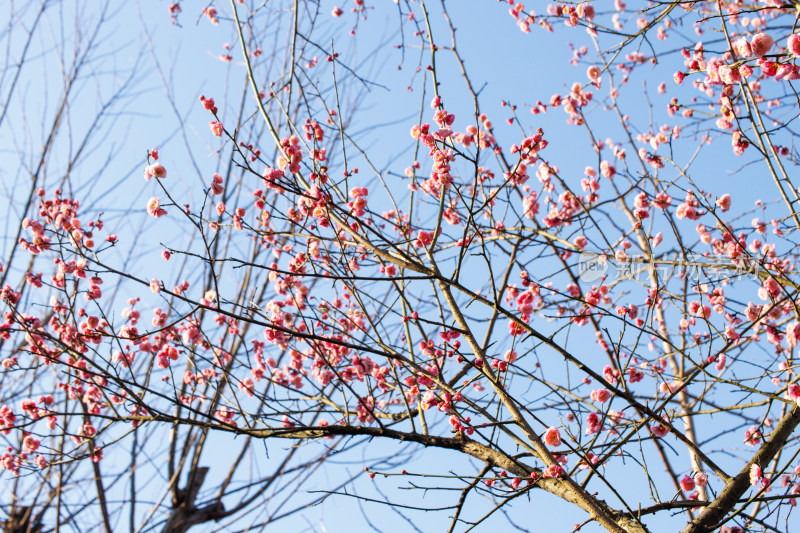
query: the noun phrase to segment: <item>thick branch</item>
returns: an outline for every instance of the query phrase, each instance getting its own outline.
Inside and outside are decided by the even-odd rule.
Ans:
[[[717,529],[718,524],[733,508],[750,485],[750,472],[752,465],[757,464],[764,469],[786,443],[800,422],[800,409],[795,406],[778,423],[769,441],[765,442],[754,456],[726,486],[716,499],[707,507],[690,523],[683,529],[681,533],[709,533]]]

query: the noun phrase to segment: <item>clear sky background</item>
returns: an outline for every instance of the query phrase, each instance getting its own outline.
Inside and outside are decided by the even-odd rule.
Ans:
[[[155,221],[144,212],[148,198],[161,192],[142,177],[147,151],[156,147],[168,172],[168,187],[175,197],[195,205],[201,201],[212,176],[228,163],[217,152],[226,148],[208,129],[209,116],[198,100],[201,95],[215,98],[223,124],[236,123],[240,100],[252,98],[244,82],[242,57],[226,3],[216,2],[221,24],[210,24],[199,3],[183,2],[178,26],[171,23],[167,2],[133,1],[83,4],[48,10],[26,52],[26,67],[15,83],[14,94],[0,127],[0,191],[11,200],[7,211],[0,215],[0,257],[5,258],[23,207],[20,199],[58,109],[64,71],[77,61],[70,55],[76,44],[94,38],[96,43],[72,90],[52,156],[44,164],[40,180],[45,188],[65,187],[90,212],[101,212],[110,232],[119,236],[115,262],[137,269],[143,279],[160,278],[171,287],[174,266],[159,259],[164,244],[187,247],[192,235],[166,217]],[[572,186],[578,189],[585,166],[598,164],[585,130],[565,124],[566,114],[558,109],[534,116],[530,106],[567,92],[574,82],[586,83],[587,62],[570,63],[576,48],[593,45],[586,32],[556,26],[554,35],[536,27],[529,35],[519,31],[505,4],[489,0],[451,0],[447,4],[471,83],[478,91],[481,110],[493,120],[496,136],[506,149],[541,126],[550,142],[545,154]],[[410,45],[401,50],[394,46],[413,42],[414,27],[390,0],[370,0],[365,18],[349,12],[353,2],[321,0],[316,44],[340,53],[338,68],[352,68],[366,79],[343,83],[340,95],[349,130],[382,176],[400,176],[414,158],[410,128],[417,123],[422,103],[425,122],[430,122],[430,86],[423,100],[418,65],[428,65],[428,53]],[[375,440],[338,457],[314,474],[311,490],[329,490],[367,465],[385,474],[406,469],[413,477],[361,477],[341,490],[378,500],[436,508],[455,504],[458,490],[427,491],[419,486],[462,487],[462,481],[424,477],[431,471],[473,474],[481,468],[454,452],[420,449]],[[414,530],[403,516],[412,516],[421,531],[446,531],[449,511],[423,513],[363,502],[347,496],[335,496],[265,530],[343,532]],[[689,89],[674,87],[671,74],[684,66],[677,48],[696,39],[691,28],[678,28],[659,65],[637,70],[618,96],[638,132],[647,133],[668,122],[667,105],[672,95],[689,95]],[[729,145],[702,148],[692,168],[699,186],[757,200],[759,191],[751,185],[760,171],[757,165],[719,166],[718,160],[731,161]],[[576,508],[537,490],[505,509],[522,531],[567,531],[586,517]],[[473,103],[457,63],[446,49],[437,56],[437,71],[446,108],[456,115],[456,131],[474,123]],[[277,61],[271,71],[276,82],[286,45],[286,16],[272,23],[263,20],[262,61]],[[304,69],[304,75],[330,96],[332,71],[323,49],[302,58],[302,64],[318,59],[317,67]],[[597,89],[594,129],[618,142],[624,140],[619,125],[600,113],[608,88]],[[350,154],[347,165],[361,168],[358,185],[379,189],[381,184],[362,156]],[[444,48],[452,41],[436,2],[431,2],[434,40]],[[688,162],[698,142],[688,131],[676,146],[676,161]],[[10,28],[5,32],[7,57],[19,57],[27,42]],[[38,7],[15,5],[13,25],[32,26]],[[467,510],[472,520],[491,509],[491,501],[476,494]],[[608,477],[630,491],[648,491],[648,486],[626,486],[625,465],[618,464]],[[212,466],[231,444],[220,439],[207,453],[206,462]],[[674,531],[686,520],[682,517],[651,524],[653,531]],[[9,73],[0,82],[3,97],[11,90],[13,77]],[[200,527],[191,531],[212,531],[214,527],[245,528],[244,523]],[[519,121],[509,126],[512,110],[501,102],[515,104]],[[337,19],[329,14],[337,3],[346,13]],[[268,442],[262,460],[270,462],[269,449],[284,444]],[[340,154],[330,153],[331,167],[342,165]],[[108,461],[127,461],[125,454],[109,454]],[[248,189],[230,203],[250,201]],[[629,48],[649,54],[646,42]],[[658,94],[659,83],[667,82],[668,94]],[[78,153],[85,154],[75,166],[67,163]],[[128,296],[121,287],[119,313]],[[260,119],[255,116],[245,119],[248,129]],[[531,8],[544,11],[545,3],[531,2]],[[3,266],[19,272],[22,262]],[[264,135],[264,153],[273,151]],[[95,24],[102,16],[106,18],[94,35]],[[476,531],[492,530],[491,520]],[[420,156],[424,174],[430,163]],[[591,524],[582,531],[600,531]],[[716,429],[704,428],[711,439]],[[13,12],[7,4],[0,12]],[[411,4],[419,17],[418,3]],[[143,468],[160,469],[157,463]]]

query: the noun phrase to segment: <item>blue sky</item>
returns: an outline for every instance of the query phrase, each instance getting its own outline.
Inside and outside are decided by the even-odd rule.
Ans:
[[[184,1],[179,25],[172,25],[164,2],[130,2],[109,6],[96,35],[93,26],[104,13],[95,6],[66,6],[48,11],[40,23],[0,131],[0,146],[6,163],[0,166],[0,181],[11,207],[1,218],[0,257],[6,258],[27,194],[26,187],[57,111],[63,76],[73,61],[71,52],[94,35],[97,42],[73,86],[53,149],[40,172],[40,182],[48,191],[60,186],[79,199],[87,213],[102,213],[108,232],[119,235],[119,245],[104,256],[117,267],[134,270],[141,279],[161,278],[167,288],[187,278],[194,287],[202,282],[202,272],[160,260],[163,247],[194,250],[200,246],[195,233],[177,216],[183,204],[201,205],[213,174],[229,171],[230,142],[212,136],[199,96],[214,98],[225,127],[241,123],[240,138],[258,139],[257,146],[267,155],[274,151],[245,84],[243,62],[227,4],[218,4],[220,25],[211,24],[198,6]],[[339,19],[329,14],[337,2],[322,0],[314,37],[298,65],[318,59],[318,66],[301,68],[311,108],[325,116],[319,100],[334,101],[332,64],[325,60],[331,47],[340,54],[336,66],[338,96],[348,132],[370,160],[349,144],[347,166],[361,169],[348,183],[381,192],[383,178],[398,203],[408,204],[409,192],[402,172],[414,161],[414,143],[408,131],[421,120],[431,122],[431,85],[424,82],[429,55],[418,47],[414,25],[388,0],[369,1],[366,19],[349,12],[350,1]],[[558,108],[534,116],[530,106],[568,92],[574,82],[586,83],[587,59],[570,65],[575,49],[593,44],[586,32],[556,26],[553,35],[537,27],[530,35],[518,30],[504,3],[462,0],[446,4],[456,30],[457,45],[482,111],[493,121],[496,136],[505,150],[542,127],[549,145],[543,154],[571,187],[578,190],[585,166],[597,166],[599,157],[591,150],[586,129],[565,124],[566,114]],[[394,442],[374,440],[334,458],[303,490],[328,490],[370,465],[382,474],[407,470],[411,477],[360,477],[340,491],[403,504],[436,507],[452,505],[463,482],[446,476],[475,474],[481,467],[454,453],[431,449],[419,454]],[[448,511],[426,513],[394,510],[378,504],[363,505],[355,498],[338,495],[306,509],[266,531],[405,531],[411,528],[401,515],[412,517],[421,531],[445,531],[449,525]],[[671,73],[684,67],[676,48],[695,41],[686,28],[675,28],[676,39],[658,65],[638,68],[618,96],[636,134],[680,121],[667,115],[667,104],[673,95],[691,99],[691,88],[674,86]],[[752,185],[763,171],[746,156],[734,161],[727,139],[695,151],[700,142],[689,129],[672,145],[679,166],[692,161],[691,176],[699,188],[755,200],[760,190]],[[437,53],[437,75],[446,109],[454,114],[457,132],[475,123],[474,105],[456,58],[448,49],[452,41],[438,5],[431,7],[434,40],[443,48]],[[573,507],[539,490],[511,504],[508,519],[526,530],[568,531],[586,517]],[[253,62],[260,79],[282,83],[290,11],[278,9],[274,18],[258,17],[253,30],[264,53]],[[144,207],[151,195],[165,197],[156,180],[144,181],[142,174],[148,149],[157,148],[168,174],[164,182],[178,205],[166,206],[170,216],[153,221]],[[623,143],[625,133],[604,108],[609,87],[606,80],[587,109],[592,129],[601,138]],[[626,468],[639,468],[630,457],[608,470],[609,480],[631,494],[651,490],[640,478],[630,481]],[[221,478],[226,471],[213,469],[217,461],[224,462],[237,442],[215,435],[203,458],[213,466],[209,480]],[[250,206],[254,187],[247,183],[226,196],[228,206]],[[474,520],[493,507],[488,497],[472,496],[464,517]],[[567,372],[564,362],[545,352],[536,355],[544,374]],[[164,480],[158,462],[141,467],[155,478],[142,489],[161,495]],[[270,465],[272,451],[285,445],[268,441],[264,454],[252,452],[253,469]],[[10,57],[19,57],[26,42],[15,33],[6,33]],[[593,333],[571,329],[571,345],[593,347]],[[36,16],[33,6],[17,7],[19,24],[29,28]],[[117,315],[136,290],[123,283],[119,287]],[[653,531],[675,531],[684,517],[651,524]],[[389,195],[378,192],[371,207],[378,212],[391,206]],[[108,454],[112,470],[125,470],[127,454]],[[476,266],[466,281],[480,287],[487,274]],[[338,177],[343,163],[341,154],[332,150],[328,157]],[[276,106],[268,107],[283,135],[289,131]],[[420,207],[419,224],[429,223],[436,210]],[[26,265],[19,258],[3,267],[19,275]],[[421,176],[429,172],[430,160],[420,152]],[[685,450],[676,448],[677,464],[688,465]],[[11,89],[10,76],[0,80],[1,95]],[[309,456],[324,447],[326,441],[309,444]],[[536,274],[545,277],[552,265],[536,266]],[[753,214],[740,204],[743,226]],[[704,437],[712,438],[719,428],[703,427]],[[127,488],[122,481],[112,489],[122,497]],[[397,454],[409,452],[414,458],[396,463]],[[647,54],[647,43],[636,43],[630,47]],[[665,181],[681,180],[677,173],[666,171]],[[536,317],[546,331],[552,325],[545,317]],[[349,68],[365,78],[359,81],[346,74]],[[659,83],[667,82],[668,94],[658,94]],[[696,238],[691,222],[681,231]],[[508,125],[513,104],[519,119]],[[610,46],[614,38],[602,37],[600,46]],[[725,465],[734,468],[740,463],[734,456]],[[244,528],[247,522],[216,526]],[[483,153],[487,166],[492,165],[491,154]],[[419,5],[411,3],[420,22]],[[591,524],[581,531],[600,531]],[[68,162],[80,153],[76,166]]]

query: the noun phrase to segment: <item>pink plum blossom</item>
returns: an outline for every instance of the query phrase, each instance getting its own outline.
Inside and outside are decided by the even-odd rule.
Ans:
[[[166,210],[160,207],[160,200],[156,197],[151,197],[147,203],[147,212],[152,216],[157,218],[167,214]]]
[[[790,53],[796,57],[800,57],[800,35],[796,34],[792,34],[787,40],[787,48]]]
[[[548,446],[553,447],[557,447],[561,445],[561,438],[560,433],[558,429],[554,427],[549,427],[546,431],[544,435],[544,440]]]
[[[768,53],[774,44],[774,39],[769,35],[765,33],[759,33],[752,37],[750,44],[753,55],[757,57],[762,57]]]
[[[754,486],[758,485],[763,476],[762,469],[758,464],[755,463],[751,465],[750,474],[750,485]]]
[[[731,198],[730,194],[725,194],[716,200],[716,205],[724,212],[729,210],[731,205]]]
[[[591,397],[592,401],[601,403],[605,403],[611,396],[611,392],[606,389],[596,389],[591,391]]]
[[[147,181],[149,181],[151,177],[162,178],[166,177],[167,172],[164,166],[160,163],[156,162],[148,166],[145,170],[145,174],[144,176]]]

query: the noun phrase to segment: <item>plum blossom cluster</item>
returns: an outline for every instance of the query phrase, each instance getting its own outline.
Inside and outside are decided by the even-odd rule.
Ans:
[[[227,117],[223,128],[214,99],[200,97],[213,136],[237,138],[219,147],[225,165],[203,168],[201,183],[178,191],[155,150],[149,151],[143,177],[160,192],[146,203],[146,232],[158,228],[152,220],[180,208],[175,227],[192,238],[165,243],[157,250],[167,262],[122,267],[116,255],[124,240],[108,234],[105,249],[97,245],[107,221],[82,215],[78,201],[34,190],[35,209],[20,219],[18,246],[30,264],[1,270],[3,376],[26,377],[45,368],[56,384],[37,399],[42,380],[30,380],[0,405],[0,431],[10,442],[0,462],[6,476],[72,460],[100,461],[119,450],[118,434],[176,428],[176,435],[199,431],[217,438],[312,440],[302,453],[324,443],[324,454],[346,453],[362,439],[390,439],[467,455],[485,465],[447,478],[479,490],[505,511],[525,490],[546,490],[585,507],[592,519],[612,530],[641,531],[638,523],[672,514],[699,519],[721,493],[738,493],[724,516],[733,521],[753,510],[749,494],[769,511],[791,509],[800,490],[793,432],[800,396],[795,353],[800,343],[796,242],[798,190],[791,182],[792,144],[774,139],[792,134],[784,125],[791,98],[771,95],[776,83],[796,80],[800,38],[771,20],[785,14],[779,1],[753,15],[736,2],[669,4],[640,12],[618,0],[600,9],[598,2],[555,3],[538,15],[518,1],[507,5],[520,30],[580,31],[581,42],[566,47],[580,73],[549,99],[533,90],[527,104],[487,102],[474,92],[475,114],[465,113],[439,62],[422,68],[427,121],[414,119],[404,173],[390,162],[385,172],[352,129],[349,108],[337,99],[361,80],[347,54],[330,51],[328,66],[298,47],[284,86],[269,81],[270,112],[285,112],[265,134]],[[735,153],[765,161],[779,193],[755,204],[734,182],[754,164],[728,175],[731,141]],[[637,76],[656,61],[684,64],[674,77],[680,88],[656,81],[648,114],[627,101]],[[440,45],[429,11],[415,1],[396,5],[423,50],[438,58],[455,51]],[[652,56],[623,42],[618,53],[589,52],[624,31],[652,38]],[[718,22],[723,13],[732,28],[702,42],[672,46],[672,39]],[[657,487],[658,497],[607,484],[623,466],[638,486]],[[246,81],[257,94],[266,66],[254,61]],[[242,43],[246,61],[260,56],[259,34]],[[358,0],[351,11],[358,22],[373,8]],[[647,513],[612,509],[621,497]],[[215,25],[225,21],[211,5],[202,14]],[[784,455],[763,458],[781,438]],[[457,130],[455,111],[475,122]],[[706,156],[713,144],[713,169],[696,162]],[[704,14],[696,25],[684,24],[693,10]],[[260,118],[248,100],[241,116]],[[509,127],[521,129],[505,145]],[[368,482],[382,482],[370,466]],[[58,438],[73,447],[56,450]],[[170,161],[170,176],[183,172]],[[673,9],[659,18],[655,8]]]

